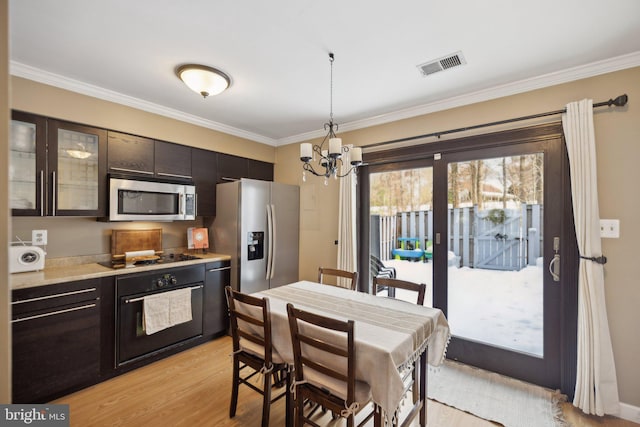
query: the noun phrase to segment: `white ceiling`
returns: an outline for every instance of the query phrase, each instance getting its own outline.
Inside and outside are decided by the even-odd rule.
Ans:
[[[640,0],[540,0],[526,3],[509,0],[367,0],[118,0],[98,1],[76,0],[10,0],[10,72],[20,76],[172,117],[272,145],[280,145],[322,135],[322,126],[329,118],[330,70],[328,52],[334,52],[333,113],[343,131],[529,90],[602,73],[640,65]],[[174,74],[176,66],[186,63],[198,63],[219,68],[232,78],[232,87],[220,95],[204,99],[187,88]],[[423,78],[416,65],[461,51],[468,64]]]

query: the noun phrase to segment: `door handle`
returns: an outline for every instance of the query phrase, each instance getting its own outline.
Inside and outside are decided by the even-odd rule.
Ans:
[[[560,255],[556,253],[552,259],[549,264],[549,271],[552,276],[553,280],[553,281],[558,282],[560,281]]]
[[[549,264],[549,271],[552,276],[554,282],[560,282],[560,252],[559,254],[560,246],[560,237],[553,237],[553,245],[554,255],[552,259]]]
[[[267,237],[268,241],[267,252],[267,269],[266,273],[265,280],[270,280],[272,274],[273,260],[272,261],[273,253],[273,220],[271,207],[270,203],[266,205],[267,217]]]
[[[56,174],[56,170],[52,171],[52,216],[56,216],[57,204],[57,189]]]
[[[271,256],[271,263],[270,274],[269,279],[273,279],[275,274],[276,258],[276,252],[275,250],[277,246],[277,231],[276,226],[277,222],[276,217],[276,212],[275,205],[271,204],[271,210],[272,236],[270,248]]]
[[[44,216],[44,208],[45,210],[44,201],[44,190],[45,192],[44,183],[44,170],[41,170],[40,173],[40,216]]]

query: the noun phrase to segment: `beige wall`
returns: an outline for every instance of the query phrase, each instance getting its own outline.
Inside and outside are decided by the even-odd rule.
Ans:
[[[162,243],[164,249],[175,248],[183,248],[187,246],[187,227],[202,227],[202,220],[190,221],[162,222],[104,222],[96,221],[96,218],[58,217],[17,217],[13,218],[11,240],[15,241],[18,239],[31,241],[31,230],[38,229],[44,229],[48,231],[48,244],[46,248],[47,254],[46,258],[50,263],[52,258],[72,257],[82,255],[103,255],[111,253],[111,230],[130,229],[141,230],[163,228]]]
[[[274,162],[275,148],[270,146],[154,114],[54,87],[18,77],[11,76],[11,108],[37,114],[152,138],[245,157],[268,162]]]
[[[299,144],[291,144],[277,149],[275,173],[274,180],[281,182],[300,185],[300,259],[299,274],[301,280],[316,280],[319,266],[336,268],[337,250],[335,242],[338,238],[338,211],[339,183],[331,179],[326,187],[323,182],[324,179],[307,174],[306,183],[302,179],[302,170],[299,158]]]
[[[598,163],[598,186],[601,218],[620,219],[622,236],[618,239],[603,239],[603,249],[609,261],[605,268],[606,298],[621,400],[625,403],[640,407],[640,370],[637,366],[637,356],[640,352],[640,335],[634,332],[640,324],[640,291],[636,270],[637,245],[640,240],[640,223],[636,218],[640,205],[640,194],[637,189],[640,178],[640,169],[637,164],[640,154],[640,67],[485,102],[341,134],[344,143],[361,145],[538,113],[560,109],[569,102],[589,98],[598,102],[627,93],[630,99],[627,107],[609,111],[605,109],[596,110],[595,117]],[[337,237],[338,187],[334,182],[325,189],[320,178],[308,177],[306,183],[302,183],[298,143],[276,149],[276,180],[301,185],[302,208],[300,274],[302,279],[314,279],[318,265],[336,265],[336,251],[333,241]],[[466,135],[458,133],[442,139],[452,139]],[[519,127],[540,122],[518,122]],[[489,128],[474,133],[495,131],[500,128]]]
[[[11,403],[11,348],[10,324],[8,276],[7,262],[8,256],[7,244],[0,244],[0,251],[0,278],[0,325],[0,404]],[[0,150],[2,154],[0,158],[0,171],[8,171],[9,110],[8,44],[8,1],[0,0],[0,20],[1,24],[0,45],[0,100]],[[0,241],[7,242],[11,223],[11,218],[8,211],[0,209]],[[4,172],[0,177],[0,193],[4,201],[1,205],[8,206],[9,201],[8,188],[8,175]]]

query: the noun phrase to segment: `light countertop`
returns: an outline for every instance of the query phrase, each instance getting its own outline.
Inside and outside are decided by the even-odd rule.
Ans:
[[[42,270],[33,272],[11,273],[9,279],[10,289],[14,290],[73,281],[105,277],[169,268],[185,266],[218,261],[223,261],[230,260],[230,256],[221,254],[209,253],[205,254],[198,254],[199,259],[185,261],[173,262],[169,264],[158,264],[142,266],[137,266],[134,268],[129,268],[113,269],[97,263],[90,263],[52,267]]]

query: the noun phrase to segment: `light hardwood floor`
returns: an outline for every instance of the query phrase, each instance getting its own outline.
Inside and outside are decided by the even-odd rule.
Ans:
[[[228,336],[218,339],[110,380],[59,399],[52,403],[70,404],[71,427],[103,426],[186,426],[190,427],[211,426],[259,426],[261,417],[261,396],[245,387],[240,388],[238,409],[235,418],[229,420],[228,415],[231,381],[231,341]],[[469,414],[429,400],[428,405],[428,427],[488,427],[497,425]],[[567,420],[577,427],[605,426],[614,427],[638,427],[638,424],[609,417],[601,418],[585,416],[567,403],[563,408]],[[272,406],[270,423],[272,427],[284,426],[284,400],[280,400]],[[340,422],[332,422],[327,418],[327,425],[336,426],[345,424]]]

